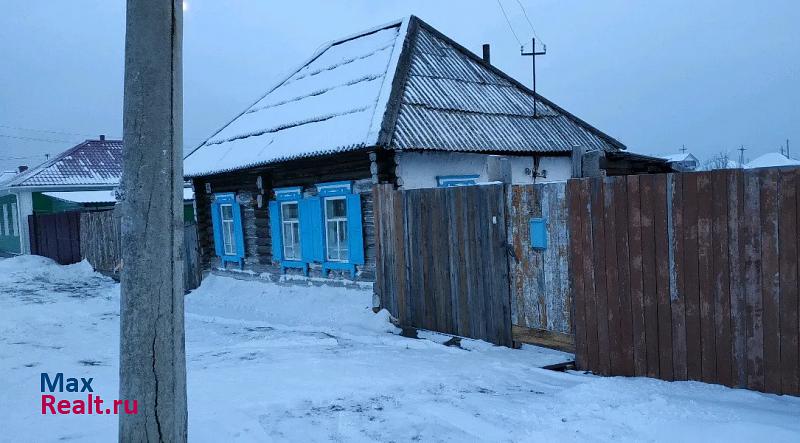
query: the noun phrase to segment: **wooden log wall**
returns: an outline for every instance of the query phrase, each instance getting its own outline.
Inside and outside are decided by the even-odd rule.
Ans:
[[[511,284],[511,304],[515,341],[526,342],[571,350],[573,342],[571,309],[572,302],[569,284],[568,224],[566,198],[566,182],[511,186],[508,203],[509,213],[509,224],[508,243],[513,247],[513,254],[509,260]],[[532,218],[546,218],[547,246],[544,250],[533,249],[530,236],[530,222]]]
[[[500,345],[511,346],[511,312],[507,261],[505,192],[503,185],[476,186],[398,191],[387,184],[374,187],[377,238],[377,260],[375,290],[383,306],[404,325],[484,340]]]
[[[354,181],[354,191],[362,195],[362,223],[364,236],[365,264],[357,266],[357,281],[375,281],[375,236],[372,189],[372,174],[369,153],[365,151],[357,151],[328,157],[296,160],[272,165],[193,179],[198,227],[198,239],[203,269],[208,270],[214,269],[221,270],[222,266],[215,252],[210,211],[212,194],[226,192],[251,195],[249,203],[243,205],[243,226],[245,246],[244,271],[276,277],[281,274],[280,265],[272,260],[272,255],[268,209],[268,201],[274,198],[274,188],[301,186],[306,196],[316,195],[314,185],[325,182]],[[387,151],[378,151],[376,155],[377,161],[377,178],[384,181],[391,172],[392,159]],[[309,277],[322,277],[321,265],[311,263]],[[349,273],[345,271],[331,271],[329,277],[350,279]],[[286,269],[287,274],[302,274],[300,269]],[[262,206],[258,205],[258,195],[262,195]],[[231,270],[237,265],[228,264],[226,269]],[[256,185],[260,176],[262,187]],[[206,184],[210,185],[210,194],[206,189]]]
[[[709,172],[569,180],[567,191],[569,215],[572,296],[575,302],[576,361],[578,368],[606,375],[647,376],[670,380],[696,380],[774,393],[800,395],[800,324],[798,274],[800,168],[771,168],[754,170],[724,170]]]

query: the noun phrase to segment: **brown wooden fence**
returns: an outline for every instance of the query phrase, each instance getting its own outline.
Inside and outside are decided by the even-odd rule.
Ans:
[[[53,214],[40,214],[30,215],[28,219],[32,254],[49,257],[61,264],[73,264],[85,259],[98,271],[117,278],[121,269],[120,236],[120,222],[114,211],[99,211],[97,212],[69,212]],[[186,291],[199,287],[202,277],[196,226],[193,222],[184,225],[184,282]]]
[[[122,269],[120,244],[121,240],[120,221],[116,211],[104,211],[100,212],[88,212],[81,214],[80,223],[80,240],[82,255],[96,270],[110,275],[117,278]],[[184,226],[184,288],[188,291],[196,288],[201,284],[202,274],[199,252],[197,231],[195,222],[187,222]]]
[[[81,214],[80,225],[80,242],[82,246],[82,258],[86,259],[97,271],[113,275],[117,275],[120,269],[121,252],[120,247],[120,222],[117,218],[117,211],[102,211],[100,212],[88,212]]]
[[[571,180],[568,184],[571,278],[575,309],[576,358],[578,367],[607,375],[639,375],[671,380],[696,380],[777,393],[800,394],[800,366],[798,298],[798,217],[800,169],[772,169],[750,171],[728,170],[710,172]]]
[[[511,321],[505,222],[505,194],[503,185],[495,185],[397,191],[390,185],[378,185],[374,188],[377,262],[375,289],[383,305],[404,325],[486,340],[496,344],[511,346]]]
[[[531,343],[573,351],[572,320],[572,302],[569,284],[568,229],[566,195],[566,182],[511,186],[508,198],[508,242],[512,247],[513,253],[509,261],[511,285],[511,300],[514,341]],[[542,218],[546,227],[546,248],[534,250],[530,236],[530,223],[533,218]]]
[[[29,235],[31,254],[48,257],[63,265],[75,263],[81,261],[81,254],[79,238],[80,224],[80,212],[65,212],[54,214],[36,214],[28,216]]]

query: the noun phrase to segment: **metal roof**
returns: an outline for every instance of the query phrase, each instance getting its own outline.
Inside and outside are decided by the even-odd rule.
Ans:
[[[122,172],[122,150],[123,142],[119,140],[87,140],[55,156],[55,158],[17,175],[9,184],[11,188],[24,187],[100,186],[113,186],[119,183]]]
[[[623,145],[537,95],[535,119],[533,92],[423,22],[419,20],[413,34],[407,74],[390,147],[398,149],[428,149],[466,151],[534,152],[571,152],[574,147],[581,146],[587,151],[621,149]]]
[[[184,170],[187,177],[208,175],[298,158],[324,155],[376,146],[392,149],[527,153],[568,153],[580,145],[585,151],[625,149],[624,145],[537,94],[535,118],[533,92],[520,83],[413,15],[325,45],[314,56],[269,90],[257,101],[185,157]]]

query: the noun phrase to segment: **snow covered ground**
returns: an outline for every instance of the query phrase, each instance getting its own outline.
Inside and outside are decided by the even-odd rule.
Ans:
[[[369,291],[278,285],[211,277],[187,297],[187,354],[190,440],[195,441],[610,441],[800,441],[800,400],[692,382],[669,383],[646,379],[603,378],[573,373],[559,373],[536,368],[565,358],[562,353],[531,347],[513,350],[464,339],[463,349],[441,345],[448,337],[426,333],[421,341],[400,337],[384,313],[372,314]],[[93,377],[94,392],[109,400],[117,397],[118,313],[119,285],[93,272],[86,263],[61,267],[46,259],[29,256],[0,260],[0,436],[0,441],[107,441],[116,439],[115,415],[41,416],[40,372],[62,372],[68,377]],[[86,394],[69,394],[64,398],[82,398]]]

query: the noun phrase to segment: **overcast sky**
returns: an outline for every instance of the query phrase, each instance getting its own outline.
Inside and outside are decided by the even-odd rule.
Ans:
[[[541,94],[627,145],[630,150],[649,154],[677,152],[682,144],[702,159],[721,151],[734,151],[740,145],[747,147],[746,158],[779,149],[788,137],[793,157],[800,158],[800,1],[790,0],[739,2],[715,0],[625,1],[501,0],[519,40],[528,43],[532,34],[519,3],[523,4],[540,40],[547,44],[547,55],[538,59],[537,88]],[[449,1],[412,0],[394,1],[344,1],[188,0],[184,26],[184,118],[186,147],[196,145],[260,96],[276,79],[309,57],[322,43],[413,13],[477,54],[483,43],[491,43],[493,64],[528,85],[531,81],[530,57],[519,57],[519,46],[495,0]],[[115,138],[121,136],[125,11],[124,0],[0,0],[0,168],[7,169],[20,164],[34,165],[84,139],[103,133]]]

